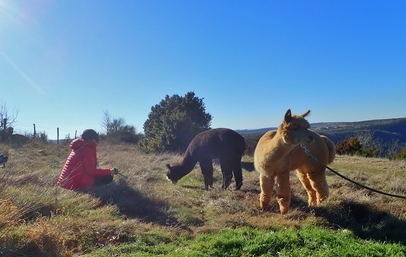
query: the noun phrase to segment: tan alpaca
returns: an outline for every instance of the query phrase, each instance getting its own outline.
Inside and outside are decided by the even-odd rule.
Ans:
[[[308,157],[304,150],[299,144],[305,145],[318,160],[326,164],[331,163],[335,157],[335,147],[332,141],[326,137],[309,130],[310,125],[305,118],[310,112],[310,110],[301,115],[292,115],[290,108],[286,113],[283,121],[277,130],[268,131],[260,139],[256,147],[254,155],[254,164],[256,169],[260,174],[260,185],[261,189],[260,200],[260,208],[265,210],[268,206],[272,196],[274,186],[276,180],[276,197],[280,208],[280,212],[284,214],[288,212],[291,199],[291,191],[289,177],[291,171],[296,170],[300,180],[307,192],[309,206],[318,205],[329,196],[329,190],[325,175],[325,168],[315,161]]]

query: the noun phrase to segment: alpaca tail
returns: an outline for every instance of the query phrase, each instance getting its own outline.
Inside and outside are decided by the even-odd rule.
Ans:
[[[336,151],[334,143],[328,138],[324,136],[321,136],[324,140],[328,148],[329,152],[329,156],[327,164],[328,164],[332,163],[335,158]]]

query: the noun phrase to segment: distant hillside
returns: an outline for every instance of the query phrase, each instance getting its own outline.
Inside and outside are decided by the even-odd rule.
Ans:
[[[396,118],[394,119],[389,119],[373,120],[357,122],[339,122],[317,123],[311,124],[311,129],[320,134],[328,136],[336,145],[340,141],[341,141],[357,135],[364,147],[371,148],[378,150],[380,157],[391,157],[400,152],[402,148],[406,147],[406,118]],[[267,131],[277,128],[261,128],[263,129],[247,130],[239,130],[238,132],[247,137],[252,138],[258,138]]]

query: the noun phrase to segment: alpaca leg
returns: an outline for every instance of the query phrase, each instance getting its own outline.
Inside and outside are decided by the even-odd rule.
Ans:
[[[236,185],[235,189],[238,190],[240,190],[243,183],[242,169],[241,166],[241,157],[237,157],[237,158],[233,163],[233,168],[232,168],[235,180]]]
[[[212,160],[202,160],[198,163],[200,163],[201,170],[204,177],[205,189],[206,190],[210,189],[209,188],[209,187],[213,187],[213,171]]]
[[[291,192],[289,176],[291,172],[288,171],[280,173],[277,176],[277,184],[276,182],[277,188],[276,186],[277,199],[279,206],[281,214],[285,214],[288,212],[290,203],[291,201]]]
[[[229,186],[231,182],[232,178],[232,170],[231,166],[229,162],[229,160],[221,158],[220,161],[221,169],[223,177],[223,180],[222,189],[227,189]]]
[[[315,190],[316,194],[316,205],[320,204],[322,202],[329,197],[329,189],[325,173],[325,169],[320,169],[322,170],[318,170],[315,172],[310,172],[308,176],[312,187]]]
[[[261,173],[260,176],[260,185],[261,189],[260,200],[260,207],[262,210],[266,209],[269,205],[270,201],[272,197],[273,189],[275,182],[275,178],[272,174],[272,176],[266,176]]]
[[[298,171],[297,173],[300,180],[303,186],[307,192],[308,196],[308,206],[312,206],[317,205],[317,201],[316,192],[313,188],[310,181],[308,177],[308,174],[304,172],[300,172]]]

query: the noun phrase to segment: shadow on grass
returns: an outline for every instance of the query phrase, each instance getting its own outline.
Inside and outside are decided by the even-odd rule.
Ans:
[[[206,191],[204,188],[204,186],[200,186],[186,185],[181,185],[180,187],[188,189],[197,190],[201,190]],[[210,188],[209,190],[213,189],[217,189],[215,188]]]
[[[156,199],[152,199],[135,189],[129,186],[123,181],[119,181],[118,183],[114,183],[107,185],[94,187],[85,191],[90,194],[100,199],[102,205],[111,204],[117,206],[121,214],[122,214],[129,218],[133,218],[141,220],[145,222],[152,222],[164,226],[175,226],[179,227],[180,222],[165,211],[170,207]]]
[[[318,207],[314,209],[316,216],[325,218],[330,224],[332,228],[337,229],[339,228],[351,230],[355,235],[363,239],[371,239],[381,241],[388,241],[403,244],[401,245],[406,245],[406,221],[400,220],[389,212],[378,210],[366,204],[359,203],[352,201],[342,201],[339,205],[332,208]]]
[[[255,170],[254,165],[254,163],[252,162],[241,162],[241,167],[246,170],[250,172],[254,171]]]
[[[399,243],[406,246],[406,221],[400,219],[391,213],[387,211],[380,210],[370,205],[353,201],[345,200],[342,201],[336,205],[327,207],[323,206],[323,205],[315,207],[307,207],[307,202],[298,197],[292,195],[290,210],[296,209],[296,208],[303,212],[326,220],[330,229],[346,229],[352,231],[354,235],[362,239],[379,241],[384,242]],[[278,206],[272,202],[266,211],[278,213],[279,211]],[[276,201],[273,197],[271,201]]]

